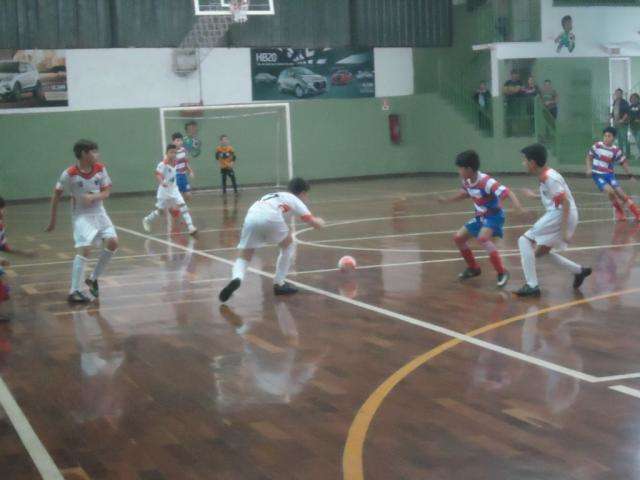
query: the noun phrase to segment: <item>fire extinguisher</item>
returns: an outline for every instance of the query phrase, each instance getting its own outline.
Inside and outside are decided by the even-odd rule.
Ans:
[[[388,119],[389,123],[389,127],[390,137],[392,143],[397,144],[401,143],[401,134],[400,119],[399,115],[395,114],[389,114]]]

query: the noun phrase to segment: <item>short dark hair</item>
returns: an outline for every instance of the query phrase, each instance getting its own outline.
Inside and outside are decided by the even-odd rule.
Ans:
[[[97,143],[93,141],[84,139],[80,139],[74,144],[73,149],[74,154],[77,159],[81,159],[82,153],[86,153],[98,149]]]
[[[472,150],[469,150],[462,152],[457,155],[455,161],[456,166],[464,168],[471,168],[475,172],[479,170],[480,164],[480,160],[479,156],[476,151]]]
[[[551,80],[549,79],[545,79],[544,82],[547,83],[551,83]]]
[[[166,152],[170,151],[168,150],[173,150],[177,149],[176,145],[172,143],[170,144],[168,144],[166,148]]]
[[[178,132],[172,134],[172,140],[181,139],[183,139],[184,138],[182,133]]]
[[[5,207],[6,203],[3,197],[1,195],[0,197],[0,209]]]
[[[617,133],[618,133],[616,128],[611,126],[607,126],[609,127],[604,128],[602,132],[603,134],[610,133],[612,134],[614,138],[617,137]]]
[[[547,149],[541,144],[537,143],[528,146],[522,149],[521,152],[525,157],[528,161],[532,161],[536,163],[540,167],[546,166],[547,158]]]
[[[614,91],[617,92],[618,92],[618,91],[622,93],[624,93],[623,89],[622,88],[618,88]]]
[[[223,134],[218,138],[221,140],[226,137],[228,138],[228,135],[227,134]]]
[[[566,15],[561,19],[561,23],[563,27],[567,22],[572,21],[572,19],[571,15]]]
[[[289,182],[288,187],[289,192],[295,195],[298,195],[304,192],[308,192],[310,189],[309,183],[300,177],[295,177]]]
[[[185,124],[185,130],[190,126],[196,126],[198,125],[196,121],[192,120]]]

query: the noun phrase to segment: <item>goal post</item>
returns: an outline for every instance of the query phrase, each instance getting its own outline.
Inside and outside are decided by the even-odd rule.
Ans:
[[[215,155],[215,150],[221,135],[227,135],[238,157],[235,169],[240,185],[259,185],[282,186],[294,176],[290,104],[285,102],[223,105],[205,105],[159,108],[162,156],[174,132],[179,132],[186,136],[186,125],[190,122],[195,122],[200,143],[200,154],[190,159],[196,175],[195,188],[219,187],[219,170]]]

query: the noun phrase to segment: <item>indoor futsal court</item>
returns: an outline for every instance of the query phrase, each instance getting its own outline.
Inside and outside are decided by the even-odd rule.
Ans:
[[[397,0],[139,0],[0,1],[0,328],[0,480],[93,480],[616,480],[640,478],[640,363],[636,333],[640,309],[640,183],[640,43],[636,26],[640,4],[637,0]]]

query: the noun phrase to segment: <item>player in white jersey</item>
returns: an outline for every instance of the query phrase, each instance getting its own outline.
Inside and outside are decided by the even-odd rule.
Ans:
[[[156,208],[142,220],[144,231],[151,232],[151,223],[164,213],[165,210],[177,208],[191,235],[197,234],[197,230],[193,223],[192,218],[186,205],[185,201],[176,184],[176,171],[175,164],[177,152],[177,147],[173,144],[169,144],[166,149],[165,157],[157,166],[155,174],[158,182],[157,197]]]
[[[540,198],[547,212],[525,234],[520,237],[518,242],[525,279],[525,285],[515,293],[520,297],[536,297],[541,295],[536,272],[536,257],[542,257],[546,255],[556,264],[570,271],[574,276],[573,286],[576,290],[593,271],[589,268],[583,267],[556,253],[550,251],[554,248],[562,251],[572,238],[578,223],[578,213],[576,205],[568,185],[560,174],[546,165],[547,157],[546,148],[538,143],[524,148],[522,152],[524,156],[524,164],[528,172],[538,177],[540,184],[540,195],[528,189],[524,193],[531,198]]]
[[[67,299],[73,303],[85,303],[91,300],[81,290],[81,283],[92,245],[102,243],[104,247],[92,273],[85,281],[94,297],[99,297],[98,279],[118,248],[118,238],[114,227],[103,205],[103,201],[109,197],[112,185],[105,166],[99,162],[99,153],[97,144],[89,140],[79,140],[73,148],[77,163],[64,171],[56,185],[51,202],[51,216],[46,231],[51,232],[56,228],[57,208],[65,189],[70,192],[72,199],[72,219],[74,240],[77,253],[73,262],[70,293]]]
[[[219,293],[219,300],[225,303],[240,286],[250,262],[256,249],[268,244],[277,244],[280,248],[274,280],[274,295],[292,294],[297,292],[296,288],[285,281],[288,272],[295,252],[295,247],[290,229],[288,224],[294,215],[298,217],[304,222],[315,228],[322,228],[325,224],[321,218],[313,216],[303,201],[306,197],[310,188],[308,183],[301,178],[295,178],[290,181],[287,192],[279,192],[266,195],[252,205],[246,215],[238,247],[240,254],[234,264],[231,282]]]

